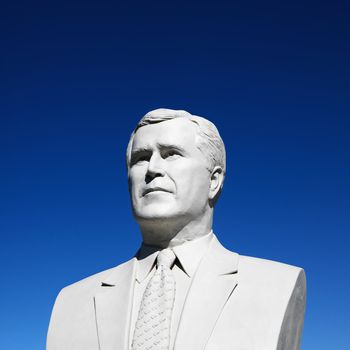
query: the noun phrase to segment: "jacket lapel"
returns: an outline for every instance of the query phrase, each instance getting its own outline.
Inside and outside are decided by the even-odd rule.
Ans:
[[[135,279],[135,258],[114,269],[112,273],[108,277],[102,284],[99,291],[94,297],[94,301],[96,317],[96,321],[99,343],[99,350],[127,350],[129,345],[129,327],[133,296],[133,283]]]
[[[195,275],[187,297],[185,303],[180,322],[174,348],[176,350],[190,349],[193,350],[202,350],[205,348],[216,322],[220,315],[226,303],[237,285],[236,276],[238,265],[238,254],[226,250],[214,237],[206,254],[201,262]]]

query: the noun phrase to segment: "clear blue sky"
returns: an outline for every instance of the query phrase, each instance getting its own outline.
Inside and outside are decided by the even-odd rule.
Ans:
[[[211,1],[154,1],[146,2],[64,1],[12,1],[0,11],[1,60],[0,193],[1,198],[0,293],[0,348],[5,350],[43,350],[51,309],[56,295],[63,286],[129,259],[140,244],[138,229],[131,216],[124,159],[127,142],[134,125],[145,112],[158,107],[184,109],[212,120],[220,130],[228,151],[228,169],[223,195],[217,206],[214,228],[220,240],[229,248],[243,254],[276,260],[304,267],[308,277],[308,297],[302,350],[349,349],[349,337],[350,155],[350,30],[348,1]]]

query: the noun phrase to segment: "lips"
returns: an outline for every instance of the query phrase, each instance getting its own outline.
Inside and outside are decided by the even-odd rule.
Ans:
[[[160,187],[151,187],[153,188],[149,188],[145,189],[142,193],[142,196],[144,196],[148,194],[148,193],[155,192],[163,192],[170,193],[172,192],[168,190]]]

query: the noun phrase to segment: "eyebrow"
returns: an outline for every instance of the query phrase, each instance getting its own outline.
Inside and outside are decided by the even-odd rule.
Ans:
[[[186,153],[186,150],[182,147],[178,145],[171,144],[157,143],[157,147],[160,149],[174,149],[180,152],[185,153]],[[132,156],[141,153],[150,152],[152,151],[151,148],[143,147],[142,148],[138,148],[133,150],[131,153]]]
[[[148,148],[138,148],[134,150],[132,150],[131,155],[132,155],[144,152],[149,152],[152,150]]]

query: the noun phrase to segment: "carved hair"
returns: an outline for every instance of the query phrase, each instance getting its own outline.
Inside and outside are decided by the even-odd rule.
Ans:
[[[127,162],[127,166],[129,169],[130,162],[131,150],[134,136],[138,129],[146,125],[158,123],[178,118],[186,118],[197,125],[197,138],[196,143],[198,148],[204,155],[208,162],[208,167],[209,171],[213,170],[215,166],[221,166],[224,175],[226,171],[226,157],[225,146],[215,125],[208,120],[199,116],[192,115],[184,110],[176,110],[160,108],[149,112],[139,121],[131,136],[128,144],[126,158]]]

